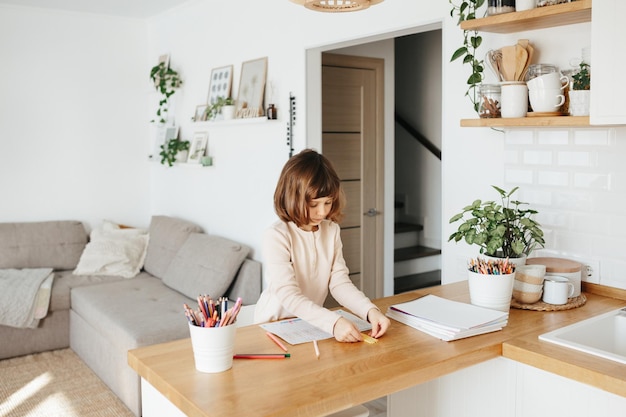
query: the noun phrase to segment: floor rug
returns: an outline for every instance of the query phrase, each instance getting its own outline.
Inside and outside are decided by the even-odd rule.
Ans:
[[[71,349],[63,349],[3,360],[0,363],[0,417],[134,417],[134,415],[80,359]]]

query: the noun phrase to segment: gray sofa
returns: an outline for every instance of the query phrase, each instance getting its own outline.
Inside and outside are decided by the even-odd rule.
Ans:
[[[142,271],[132,278],[110,275],[77,275],[73,273],[91,241],[82,223],[74,221],[62,221],[19,223],[0,223],[0,269],[15,268],[55,268],[48,315],[39,321],[37,328],[31,329],[0,326],[0,359],[43,351],[70,347],[111,389],[137,416],[141,416],[140,378],[127,364],[127,351],[139,347],[189,337],[189,332],[183,312],[183,302],[194,307],[197,294],[208,294],[214,298],[225,295],[234,300],[241,296],[244,305],[255,304],[261,292],[261,263],[248,258],[249,249],[233,241],[204,233],[200,227],[190,222],[165,216],[153,216],[148,231],[149,237]]]

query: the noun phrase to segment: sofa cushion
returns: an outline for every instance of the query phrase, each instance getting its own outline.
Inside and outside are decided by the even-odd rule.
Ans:
[[[77,275],[91,275],[120,276],[126,278],[131,278],[137,275],[143,266],[148,244],[148,235],[145,230],[132,228],[121,228],[116,224],[105,220],[101,227],[93,230],[90,236],[90,241],[87,245],[74,272]]]
[[[52,268],[56,270],[74,269],[78,262],[88,240],[88,236],[83,224],[78,221],[44,221],[46,222],[0,223],[0,268],[4,269],[11,268]]]
[[[144,265],[144,269],[155,277],[163,278],[171,262],[180,248],[191,233],[195,233],[202,232],[202,228],[190,222],[166,216],[153,216],[149,228],[150,241],[148,247]]]
[[[171,263],[163,279],[165,284],[187,296],[194,299],[200,294],[206,294],[215,299],[224,295],[235,277],[242,263],[249,252],[249,248],[228,239],[201,233],[192,233],[187,239]]]
[[[74,288],[71,292],[72,311],[88,323],[105,338],[124,351],[134,348],[182,338],[189,337],[187,320],[184,314],[183,303],[189,304],[194,302],[183,295],[166,287],[160,279],[144,274],[132,279]]]

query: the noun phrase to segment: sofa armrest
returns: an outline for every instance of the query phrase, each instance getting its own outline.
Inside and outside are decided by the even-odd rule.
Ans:
[[[243,305],[248,305],[255,304],[260,296],[261,292],[261,263],[257,261],[249,259],[245,259],[240,268],[236,277],[227,294],[229,299],[235,300],[240,296],[242,299]]]

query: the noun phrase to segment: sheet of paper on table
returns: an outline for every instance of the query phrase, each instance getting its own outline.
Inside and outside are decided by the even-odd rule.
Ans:
[[[331,338],[334,336],[328,333],[299,318],[291,318],[269,323],[262,324],[259,326],[281,338],[291,345],[293,345]],[[335,311],[345,318],[355,323],[361,332],[371,329],[371,324],[363,320],[351,313],[341,310]]]

